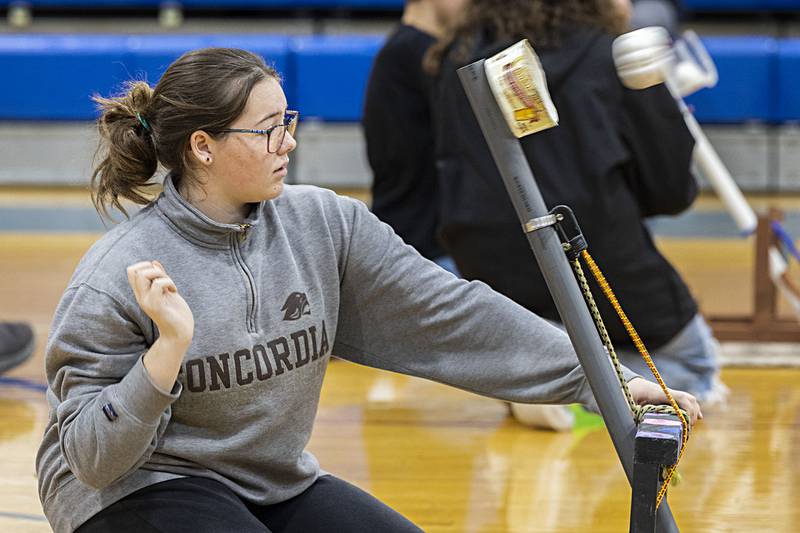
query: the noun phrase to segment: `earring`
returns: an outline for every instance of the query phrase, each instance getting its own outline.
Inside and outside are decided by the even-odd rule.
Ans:
[[[206,162],[210,163],[211,162],[211,158],[210,157],[206,157]]]

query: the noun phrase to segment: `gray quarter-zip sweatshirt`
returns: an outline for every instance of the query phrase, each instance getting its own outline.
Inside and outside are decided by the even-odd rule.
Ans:
[[[446,383],[479,394],[516,402],[592,403],[591,393],[566,334],[480,283],[460,280],[423,258],[370,213],[362,203],[310,186],[286,186],[280,198],[255,205],[244,224],[228,225],[214,222],[181,198],[169,177],[161,197],[104,235],[81,260],[57,308],[45,355],[50,416],[37,460],[40,496],[47,518],[56,532],[69,532],[112,503],[145,486],[181,476],[201,476],[219,480],[248,502],[265,505],[290,499],[310,486],[320,474],[318,462],[304,449],[310,437],[330,353],[353,362]],[[155,387],[143,365],[142,356],[158,337],[158,330],[137,304],[126,277],[126,266],[155,258],[163,264],[195,315],[195,334],[174,387],[169,391]]]

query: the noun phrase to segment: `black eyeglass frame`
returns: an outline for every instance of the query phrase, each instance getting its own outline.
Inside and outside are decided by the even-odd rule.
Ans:
[[[284,115],[284,119],[283,123],[275,125],[266,129],[253,129],[231,128],[224,128],[216,131],[219,133],[247,133],[267,136],[267,153],[276,153],[283,144],[287,130],[293,137],[296,130],[299,119],[299,112],[294,110],[287,110]],[[275,151],[270,150],[271,135],[277,128],[283,128],[283,134],[279,142]]]

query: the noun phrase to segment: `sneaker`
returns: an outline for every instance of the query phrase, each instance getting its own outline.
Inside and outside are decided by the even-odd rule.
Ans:
[[[528,427],[550,430],[560,432],[570,431],[573,427],[575,423],[575,415],[568,406],[563,405],[528,404],[511,403],[509,405],[512,416],[520,423]]]
[[[34,334],[32,329],[28,324],[20,323],[16,323],[0,322],[0,373],[7,371],[26,361],[32,354],[34,350],[35,344]]]

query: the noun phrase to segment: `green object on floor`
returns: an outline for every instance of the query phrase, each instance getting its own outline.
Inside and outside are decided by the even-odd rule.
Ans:
[[[579,404],[571,404],[569,407],[575,417],[575,421],[573,431],[584,432],[590,432],[597,429],[605,427],[605,426],[602,416],[588,411]]]

